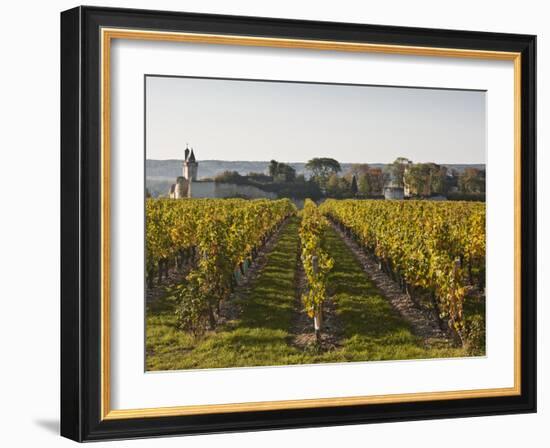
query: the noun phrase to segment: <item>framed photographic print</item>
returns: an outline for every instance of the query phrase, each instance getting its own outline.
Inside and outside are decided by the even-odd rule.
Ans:
[[[76,441],[536,412],[536,321],[535,36],[88,7],[80,7],[61,13],[62,322],[61,434]]]

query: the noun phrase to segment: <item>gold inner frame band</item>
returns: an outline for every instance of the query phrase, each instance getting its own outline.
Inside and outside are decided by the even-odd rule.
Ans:
[[[521,53],[463,49],[377,44],[297,39],[291,39],[188,33],[149,31],[129,29],[101,28],[101,220],[101,348],[101,420],[192,415],[233,412],[292,409],[439,400],[510,396],[521,394],[521,239]],[[253,402],[209,405],[196,405],[131,409],[111,409],[110,366],[110,146],[110,52],[112,39],[121,39],[247,46],[389,54],[499,60],[513,61],[514,67],[514,274],[514,387],[503,388],[414,393],[292,400]]]

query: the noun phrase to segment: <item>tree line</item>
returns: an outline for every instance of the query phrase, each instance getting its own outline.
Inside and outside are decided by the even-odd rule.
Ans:
[[[297,174],[295,169],[287,163],[271,160],[268,169],[268,173],[252,173],[242,175],[235,171],[225,171],[214,178],[216,182],[254,185],[264,190],[275,192],[281,197],[309,198],[316,199],[325,197],[334,198],[376,198],[382,196],[387,185],[404,189],[405,195],[419,198],[437,195],[448,196],[483,196],[485,192],[485,170],[469,167],[460,172],[435,163],[414,163],[405,157],[400,157],[383,169],[364,163],[353,164],[344,174],[341,164],[334,158],[313,158],[306,163],[305,168],[309,175]]]

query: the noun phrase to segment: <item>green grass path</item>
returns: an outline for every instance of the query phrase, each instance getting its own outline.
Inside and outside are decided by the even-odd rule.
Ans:
[[[230,322],[198,340],[177,329],[174,313],[176,299],[170,293],[148,309],[146,329],[147,335],[147,370],[160,370],[300,364],[307,363],[402,359],[458,356],[463,353],[456,349],[424,349],[421,340],[413,335],[408,324],[400,317],[367,277],[353,254],[333,229],[329,229],[326,239],[330,255],[335,259],[335,265],[329,277],[329,292],[333,297],[339,322],[343,332],[340,348],[327,352],[304,351],[292,345],[291,326],[296,313],[295,279],[299,218],[292,218],[282,231],[279,239],[267,257],[267,263],[246,294],[237,299],[242,312],[238,320]]]
[[[337,353],[327,354],[327,358],[337,360],[360,361],[425,358],[459,356],[463,353],[456,349],[425,349],[421,339],[412,334],[410,325],[398,314],[365,273],[359,262],[338,234],[330,227],[326,237],[327,249],[336,262],[329,276],[329,292],[336,305],[336,311],[344,331],[341,349]]]

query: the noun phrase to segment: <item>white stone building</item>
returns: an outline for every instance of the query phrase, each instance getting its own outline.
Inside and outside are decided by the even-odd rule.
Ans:
[[[177,176],[176,183],[171,185],[169,193],[169,198],[178,199],[188,197],[192,197],[193,187],[193,183],[197,182],[198,168],[198,163],[196,160],[193,149],[187,146],[185,150],[185,158],[183,164],[183,176]]]
[[[222,183],[211,180],[198,180],[198,168],[199,164],[196,159],[193,149],[186,147],[183,165],[183,175],[177,177],[176,183],[172,184],[168,194],[170,199],[193,198],[231,198],[238,197],[254,199],[260,198],[277,199],[277,193],[265,191],[253,185],[240,185],[229,183]]]

